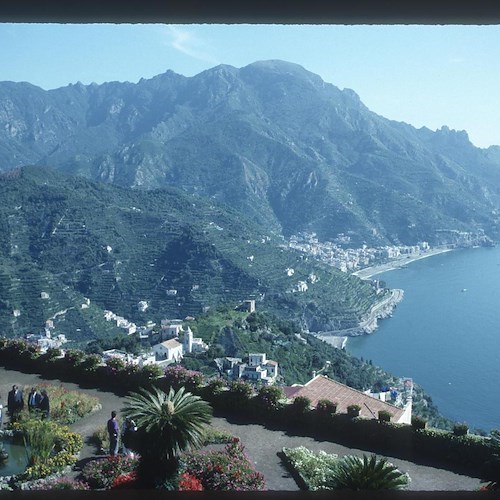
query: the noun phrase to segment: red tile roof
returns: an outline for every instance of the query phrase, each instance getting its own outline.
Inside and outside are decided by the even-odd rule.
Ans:
[[[385,410],[392,414],[392,421],[397,423],[404,413],[404,409],[395,406],[374,398],[359,391],[322,375],[318,375],[303,386],[285,387],[285,394],[292,399],[298,396],[305,396],[311,400],[311,404],[314,408],[320,399],[326,399],[337,403],[337,413],[347,413],[347,407],[353,404],[357,404],[361,406],[360,415],[369,418],[378,418],[378,411]]]

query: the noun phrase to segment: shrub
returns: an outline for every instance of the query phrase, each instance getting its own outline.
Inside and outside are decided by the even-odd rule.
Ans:
[[[227,384],[225,380],[221,378],[213,378],[208,381],[207,385],[207,389],[214,395],[218,395],[222,393],[227,387]]]
[[[77,454],[80,450],[83,444],[83,440],[81,435],[70,431],[69,428],[58,425],[56,422],[31,418],[16,423],[14,429],[22,432],[29,454],[29,465],[24,472],[22,476],[23,480],[29,480],[42,478],[50,474],[61,471],[65,467],[75,463]]]
[[[237,379],[229,383],[229,391],[227,391],[227,395],[225,398],[225,403],[230,411],[233,410],[238,411],[243,409],[247,409],[249,402],[253,395],[254,391],[253,387],[248,383],[242,380]]]
[[[384,410],[380,410],[378,413],[378,417],[379,421],[384,422],[390,422],[393,415],[388,411]]]
[[[98,459],[92,460],[85,465],[82,471],[82,476],[91,488],[107,489],[111,488],[115,479],[121,475],[133,472],[137,469],[138,459],[119,455]]]
[[[304,396],[297,396],[293,401],[292,405],[294,412],[300,415],[307,413],[310,409],[311,405],[311,400],[308,398]]]
[[[334,473],[339,460],[337,455],[333,454],[328,454],[323,451],[317,453],[313,452],[302,446],[295,448],[283,448],[283,453],[286,459],[286,463],[298,474],[307,489],[312,490],[316,490],[325,489],[327,483]]]
[[[468,434],[468,430],[469,430],[468,426],[465,424],[458,423],[454,425],[453,430],[453,434],[456,436],[463,436]]]
[[[360,410],[361,410],[361,406],[356,404],[352,404],[347,407],[347,413],[350,417],[354,417],[359,416]]]
[[[145,382],[149,382],[155,380],[163,375],[162,369],[156,364],[145,365],[140,371],[139,374],[141,381]]]
[[[272,386],[263,386],[258,392],[255,398],[255,402],[257,405],[259,410],[263,410],[267,412],[273,411],[277,411],[283,407],[282,401],[285,399],[285,395],[282,389],[278,387]]]
[[[411,425],[414,430],[423,429],[425,429],[427,425],[427,421],[423,418],[418,416],[412,416],[411,421]]]
[[[96,354],[88,354],[90,355],[86,355],[81,364],[82,368],[87,372],[95,372],[102,361],[100,356]]]
[[[90,439],[93,445],[94,444],[99,452],[109,449],[109,435],[106,427],[104,426],[94,431]]]
[[[41,481],[36,484],[33,484],[30,488],[30,490],[90,490],[89,485],[85,482],[66,477],[61,477],[59,478],[52,478]]]
[[[180,365],[176,365],[174,366],[170,366],[166,368],[164,374],[165,378],[165,382],[176,390],[182,387],[186,387],[186,389],[192,391],[200,387],[203,383],[203,373],[192,370],[189,370]]]
[[[369,456],[363,455],[363,458],[355,456],[346,456],[340,460],[333,474],[328,482],[328,487],[332,489],[367,490],[384,490],[405,489],[408,485],[410,481],[408,474],[403,473],[399,470],[385,458],[379,459],[374,455]]]
[[[205,446],[211,444],[217,444],[228,443],[232,441],[234,437],[229,433],[223,430],[220,430],[213,427],[207,427],[204,432],[204,436],[202,445]]]
[[[64,360],[65,360],[67,364],[74,368],[75,367],[79,366],[84,359],[85,355],[83,351],[74,349],[70,349],[65,352]]]
[[[316,406],[316,410],[319,415],[325,416],[329,416],[335,414],[337,409],[338,404],[327,399],[322,399],[320,400],[319,400]]]
[[[255,470],[246,455],[243,446],[238,438],[233,438],[232,442],[226,445],[223,451],[195,452],[186,454],[182,457],[181,466],[181,473],[187,473],[191,476],[196,477],[201,483],[205,490],[245,491],[266,490],[264,476]]]
[[[125,370],[126,365],[125,362],[121,359],[116,357],[112,357],[106,361],[106,365],[108,368],[108,372],[114,375],[115,375]]]

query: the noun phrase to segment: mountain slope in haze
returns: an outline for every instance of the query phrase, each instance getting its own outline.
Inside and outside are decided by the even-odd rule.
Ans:
[[[378,298],[369,284],[289,249],[279,237],[227,207],[214,201],[186,194],[177,189],[131,190],[64,175],[57,171],[39,167],[23,167],[0,176],[0,231],[0,329],[9,335],[37,331],[49,318],[54,320],[57,330],[71,338],[90,339],[110,330],[111,324],[104,321],[103,310],[109,310],[141,325],[150,320],[157,322],[162,318],[183,318],[188,315],[197,316],[205,309],[225,303],[236,305],[245,299],[256,299],[258,310],[267,310],[287,319],[293,319],[309,330],[325,330],[354,326]]]
[[[499,238],[498,211],[500,204],[500,148],[478,149],[471,144],[466,133],[443,128],[435,132],[386,119],[370,111],[350,89],[341,90],[298,65],[281,61],[261,61],[239,69],[224,64],[189,78],[170,72],[136,83],[77,84],[47,92],[26,83],[0,82],[0,170],[4,171],[26,164],[51,165],[65,172],[125,187],[153,189],[170,185],[221,201],[287,236],[302,231],[315,231],[321,239],[332,239],[340,233],[350,233],[353,244],[412,243],[425,239],[433,243],[444,243],[442,229],[473,231],[481,229],[494,239]]]

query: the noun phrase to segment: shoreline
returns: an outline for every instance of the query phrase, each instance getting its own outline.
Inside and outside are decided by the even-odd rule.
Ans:
[[[399,269],[411,263],[425,258],[453,251],[451,248],[444,248],[440,249],[435,249],[413,256],[408,256],[392,260],[386,263],[372,266],[353,272],[352,275],[359,277],[361,279],[368,279],[375,275],[390,271],[391,270]]]
[[[361,322],[357,327],[351,329],[328,332],[320,332],[312,334],[317,338],[336,348],[342,349],[346,348],[349,337],[372,334],[378,327],[378,319],[383,319],[392,316],[392,312],[398,303],[403,299],[404,291],[397,289],[391,289],[391,297],[387,300],[374,305],[370,311],[367,318]],[[390,261],[386,263],[358,270],[352,274],[364,280],[370,279],[373,276],[392,270],[399,269],[415,261],[452,251],[454,249],[448,248],[438,248],[418,255],[408,256]]]

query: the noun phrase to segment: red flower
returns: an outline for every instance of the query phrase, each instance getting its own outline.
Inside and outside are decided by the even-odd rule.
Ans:
[[[200,480],[196,477],[187,473],[183,473],[180,478],[178,485],[178,491],[203,491],[203,486]]]
[[[137,477],[137,473],[135,471],[131,471],[133,472],[122,474],[120,475],[115,478],[112,483],[112,488],[125,488],[129,487],[136,481]]]

